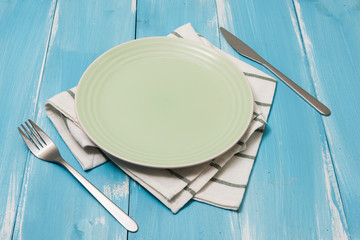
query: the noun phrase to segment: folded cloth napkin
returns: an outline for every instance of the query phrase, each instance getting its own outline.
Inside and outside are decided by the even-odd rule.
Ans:
[[[114,158],[110,159],[127,174],[150,192],[164,204],[174,213],[178,212],[191,198],[196,200],[227,209],[238,209],[241,203],[261,140],[273,99],[276,85],[276,81],[268,75],[228,54],[223,52],[244,74],[253,92],[254,100],[254,109],[252,121],[245,134],[238,143],[226,152],[212,161],[195,166],[177,169],[158,169],[138,166]],[[81,128],[76,115],[74,100],[76,92],[76,87],[56,95],[45,102],[46,113],[84,170],[93,168],[107,161],[102,151],[89,139]],[[212,48],[216,48],[200,34],[196,33],[191,24],[186,24],[168,35],[169,38],[180,38],[189,39]]]

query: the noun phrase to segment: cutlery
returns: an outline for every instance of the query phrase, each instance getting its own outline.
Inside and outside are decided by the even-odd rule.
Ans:
[[[27,133],[25,134],[19,126],[18,129],[24,141],[30,150],[34,155],[40,159],[51,162],[56,163],[61,166],[68,170],[106,209],[128,230],[135,233],[138,229],[136,222],[132,219],[100,191],[64,160],[61,156],[57,147],[44,131],[37,126],[33,121],[29,119],[30,125],[25,121],[26,128],[22,123],[21,125],[22,129]]]
[[[219,28],[224,37],[231,46],[240,54],[245,57],[262,65],[268,69],[272,72],[288,86],[313,107],[322,114],[326,116],[330,115],[330,110],[323,104],[303,89],[283,74],[264,59],[246,44],[239,39],[231,33],[222,27]]]

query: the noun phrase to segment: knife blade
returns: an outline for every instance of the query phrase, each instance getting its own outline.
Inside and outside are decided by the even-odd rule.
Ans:
[[[302,98],[319,112],[323,115],[328,116],[331,114],[331,111],[323,104],[314,97],[307,92],[302,88],[283,74],[264,59],[251,48],[246,44],[238,38],[224,28],[220,26],[220,30],[224,37],[231,46],[233,48],[241,55],[264,66],[272,72],[289,87]]]

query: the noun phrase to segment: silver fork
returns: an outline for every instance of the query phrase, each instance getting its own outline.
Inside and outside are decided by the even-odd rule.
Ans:
[[[29,119],[30,125],[26,122],[27,129],[22,123],[21,126],[26,133],[26,135],[19,126],[18,129],[24,141],[32,153],[37,157],[43,160],[59,164],[70,172],[107,210],[128,230],[135,233],[138,229],[136,222],[132,219],[116,205],[72,167],[62,158],[57,147],[44,131],[39,128],[33,121]]]

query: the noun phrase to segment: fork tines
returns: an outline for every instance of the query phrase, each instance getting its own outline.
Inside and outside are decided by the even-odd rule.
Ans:
[[[23,128],[18,127],[18,129],[22,137],[26,144],[30,149],[31,150],[35,150],[34,148],[35,146],[38,150],[48,144],[46,142],[49,138],[32,120],[28,119],[28,120],[30,124],[29,126],[28,122],[25,122],[26,128],[22,123],[21,126]],[[27,133],[25,134],[22,130],[22,129]]]

